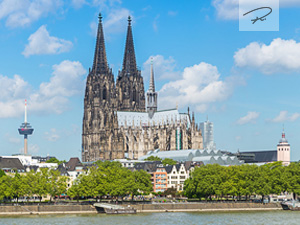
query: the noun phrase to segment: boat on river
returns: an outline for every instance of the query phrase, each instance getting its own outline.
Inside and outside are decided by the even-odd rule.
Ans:
[[[281,205],[284,211],[285,210],[300,211],[300,202],[296,200],[292,200],[290,201],[285,201],[281,203]]]
[[[98,213],[116,214],[135,214],[137,210],[131,207],[130,206],[126,207],[119,205],[104,203],[95,203],[94,206],[97,209]]]

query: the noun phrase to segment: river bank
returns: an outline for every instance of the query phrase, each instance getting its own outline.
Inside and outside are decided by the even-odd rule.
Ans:
[[[138,213],[169,212],[203,212],[226,211],[263,211],[282,210],[281,204],[271,203],[267,204],[253,203],[156,203],[154,204],[143,204],[125,205],[131,207],[136,208]],[[0,206],[0,216],[3,215],[5,216],[10,215],[28,215],[33,214],[37,215],[58,214],[97,214],[98,212],[96,208],[92,205],[16,205],[12,206]]]

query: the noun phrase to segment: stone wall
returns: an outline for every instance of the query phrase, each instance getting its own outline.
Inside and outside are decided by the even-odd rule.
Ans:
[[[97,211],[93,206],[89,205],[23,205],[17,205],[15,206],[0,206],[0,215],[7,214],[41,214],[60,213],[97,213]]]
[[[159,204],[146,204],[130,205],[138,211],[136,212],[163,212],[168,211],[173,212],[188,211],[237,211],[264,210],[280,210],[282,209],[280,204],[272,203],[267,204],[253,203],[172,203],[163,203]],[[98,213],[95,207],[91,205],[26,205],[24,206],[0,206],[0,215],[28,214],[60,214],[83,213]],[[126,207],[128,205],[123,205]]]
[[[267,204],[253,203],[175,203],[171,204],[167,203],[163,203],[161,204],[150,204],[132,205],[132,207],[136,208],[138,212],[144,212],[167,211],[225,211],[236,210],[234,211],[243,210],[271,210],[276,209],[280,210],[282,209],[280,204],[272,203]]]

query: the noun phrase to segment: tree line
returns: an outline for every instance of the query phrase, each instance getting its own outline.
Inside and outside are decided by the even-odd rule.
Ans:
[[[111,197],[131,195],[133,196],[138,194],[141,192],[148,193],[152,191],[151,176],[143,170],[137,171],[132,171],[126,168],[122,167],[121,163],[117,162],[97,162],[97,166],[92,166],[89,170],[84,173],[79,175],[73,182],[72,186],[68,188],[69,177],[61,176],[59,171],[45,168],[41,168],[40,172],[31,171],[25,174],[16,173],[11,176],[6,174],[0,170],[0,200],[7,200],[18,199],[21,197],[39,196],[41,202],[42,197],[49,195],[51,201],[54,197],[62,194],[66,194],[73,198],[89,197],[96,198],[108,195]]]
[[[203,166],[196,168],[191,174],[190,178],[185,181],[184,190],[185,195],[190,198],[199,198],[200,200],[203,198],[211,200],[213,197],[217,199],[222,198],[232,198],[240,200],[242,197],[247,200],[253,195],[261,195],[263,200],[266,195],[275,194],[279,195],[285,192],[293,193],[295,199],[295,194],[300,195],[300,163],[292,163],[288,166],[283,166],[281,162],[273,162],[275,163],[266,164],[261,166],[245,164],[245,165],[224,167],[217,164]]]
[[[97,168],[93,167],[90,169],[88,174],[81,174],[73,183],[72,187],[68,191],[68,195],[73,198],[86,197],[91,196],[99,198],[103,196],[107,195],[112,198],[117,197],[122,197],[129,195],[133,196],[142,193],[150,193],[152,190],[151,175],[143,170],[137,171],[132,171],[126,168],[122,167],[121,163],[117,162],[112,162],[107,161],[103,162],[97,162]]]
[[[60,172],[57,170],[51,170],[47,168],[41,168],[41,171],[37,172],[33,171],[33,170],[25,174],[21,174],[17,172],[12,176],[8,175],[4,173],[0,173],[0,200],[7,200],[17,199],[17,202],[20,197],[27,197],[38,196],[41,202],[42,196],[50,195],[50,202],[52,198],[65,192],[67,188],[67,177],[60,176]]]

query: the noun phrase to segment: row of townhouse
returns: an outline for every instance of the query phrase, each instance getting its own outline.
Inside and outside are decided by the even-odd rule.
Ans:
[[[174,188],[178,191],[182,191],[184,186],[184,181],[189,178],[190,174],[193,170],[195,166],[200,166],[200,163],[195,163],[189,162],[179,163],[175,165],[169,165],[165,166],[159,161],[148,161],[144,162],[140,162],[135,164],[134,169],[137,170],[143,170],[150,174],[154,192],[163,192],[170,188]]]

